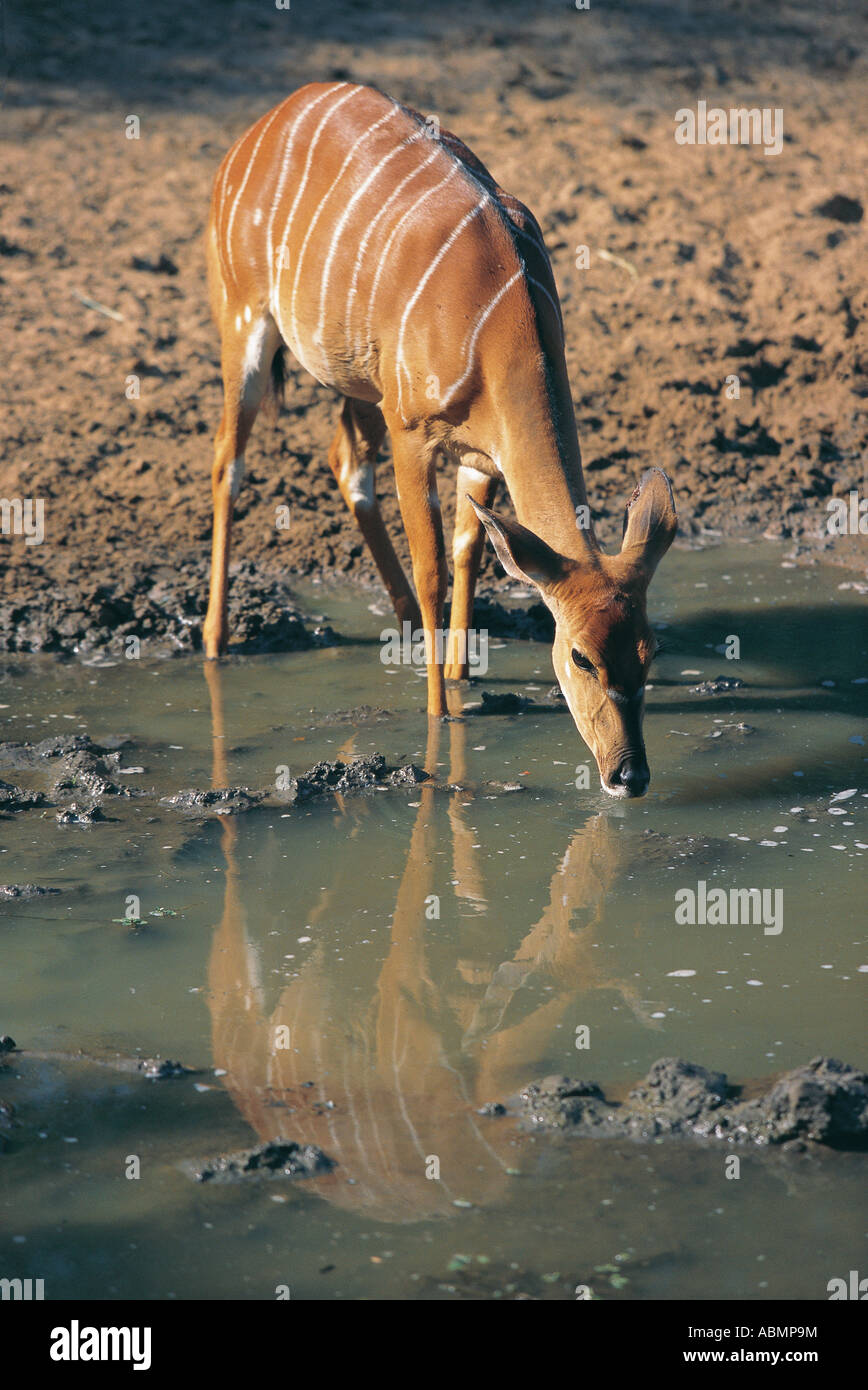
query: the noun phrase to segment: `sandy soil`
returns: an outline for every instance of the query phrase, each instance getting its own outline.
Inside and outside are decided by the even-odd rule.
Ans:
[[[671,474],[687,539],[716,531],[783,536],[814,546],[825,527],[827,497],[865,488],[866,397],[864,182],[867,145],[865,15],[858,3],[756,5],[743,0],[595,4],[585,13],[566,3],[441,3],[435,6],[294,3],[287,12],[261,0],[123,6],[95,0],[63,7],[36,2],[7,22],[0,194],[0,291],[4,308],[2,498],[45,498],[47,538],[38,546],[2,536],[4,644],[18,649],[74,643],[92,603],[125,599],[168,570],[180,576],[191,613],[200,614],[209,547],[211,439],[221,413],[218,344],[206,302],[202,237],[212,176],[227,146],[258,116],[304,81],[342,76],[373,82],[455,130],[537,214],[546,235],[565,309],[570,373],[591,498],[604,539],[614,537],[636,474],[653,463]],[[237,509],[234,556],[255,576],[322,572],[368,579],[374,570],[325,463],[337,400],[296,367],[277,424],[260,421],[248,452],[248,475]],[[674,140],[676,109],[708,105],[782,107],[786,140],[779,157],[755,147],[680,146]],[[830,556],[863,566],[865,540],[825,540]],[[403,548],[390,469],[378,478],[386,515]],[[290,530],[275,529],[274,507],[290,505]],[[740,399],[727,399],[725,378],[740,377]],[[140,117],[140,139],[124,136],[129,115]],[[141,379],[140,399],[125,396],[129,376]],[[84,306],[78,294],[100,302],[120,318]],[[575,267],[580,244],[590,248],[589,268]],[[50,612],[51,642],[33,619]],[[453,490],[443,481],[447,520]]]

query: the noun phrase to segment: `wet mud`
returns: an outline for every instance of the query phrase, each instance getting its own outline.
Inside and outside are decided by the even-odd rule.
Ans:
[[[192,1160],[183,1167],[197,1182],[232,1182],[252,1177],[265,1178],[288,1178],[311,1177],[331,1171],[335,1164],[316,1145],[269,1141],[247,1150],[203,1160]]]
[[[645,1141],[681,1136],[722,1140],[729,1143],[795,1147],[802,1151],[810,1145],[862,1150],[868,1148],[868,1075],[838,1060],[820,1057],[779,1077],[764,1094],[741,1100],[738,1087],[730,1087],[726,1075],[677,1058],[659,1059],[623,1102],[609,1101],[598,1084],[555,1077],[524,1087],[519,1098],[519,1115],[536,1130],[561,1130],[577,1136],[601,1138],[620,1135]]]
[[[579,13],[567,4],[533,12],[516,2],[442,6],[428,13],[391,5],[362,13],[354,1],[240,22],[232,4],[217,3],[209,25],[163,0],[127,12],[98,0],[75,15],[73,38],[38,5],[9,15],[0,279],[11,308],[5,324],[16,378],[4,419],[0,495],[44,499],[47,531],[41,546],[8,536],[0,618],[0,650],[120,660],[131,636],[151,654],[198,650],[207,586],[212,441],[220,419],[219,343],[208,311],[202,238],[211,184],[221,157],[242,131],[302,82],[335,78],[370,81],[421,110],[436,112],[539,217],[566,317],[567,362],[594,519],[605,544],[618,544],[624,505],[640,472],[653,464],[672,475],[684,545],[704,545],[731,534],[787,539],[798,561],[816,555],[864,570],[864,537],[827,533],[827,502],[863,485],[865,443],[864,126],[861,122],[863,15],[849,0],[831,11],[797,0],[784,23],[761,7],[624,5]],[[375,570],[327,466],[338,402],[297,365],[290,364],[286,409],[275,424],[258,421],[236,510],[229,623],[239,651],[297,650],[331,637],[303,618],[286,587],[287,575],[376,581]],[[787,98],[784,150],[683,148],[673,138],[673,113],[710,89],[724,106]],[[393,482],[386,466],[377,481],[384,517],[405,565],[407,554]],[[149,111],[138,142],[118,137],[118,110],[136,92]],[[476,624],[497,632],[498,569],[488,548],[482,570],[495,602],[477,607]],[[441,472],[447,542],[454,512],[454,467]],[[278,506],[291,516],[288,531],[274,525]]]
[[[94,824],[107,819],[102,803],[110,798],[156,800],[154,791],[130,786],[115,780],[129,766],[131,740],[122,740],[125,752],[97,744],[87,734],[51,737],[36,743],[0,743],[0,767],[21,770],[42,781],[45,789],[31,790],[0,781],[0,815],[42,808],[57,808],[56,820],[60,824]],[[377,790],[410,788],[429,779],[426,771],[412,763],[391,767],[382,753],[375,753],[345,760],[320,761],[303,774],[287,776],[276,786],[261,790],[238,787],[181,790],[158,798],[157,805],[192,817],[238,815],[264,804],[289,806],[327,795],[348,795]],[[20,898],[42,892],[32,884],[0,888],[0,898]],[[383,712],[374,712],[378,721]]]

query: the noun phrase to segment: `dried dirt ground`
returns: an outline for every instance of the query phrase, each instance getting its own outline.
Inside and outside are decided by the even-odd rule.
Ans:
[[[0,498],[44,498],[46,535],[41,546],[0,535],[2,645],[13,650],[74,648],[96,604],[105,622],[131,611],[132,597],[172,574],[194,624],[201,617],[210,533],[210,443],[221,412],[218,341],[207,307],[202,239],[211,181],[226,147],[258,116],[304,81],[343,77],[372,82],[455,130],[542,221],[564,305],[570,374],[592,505],[604,540],[617,536],[624,503],[643,467],[661,465],[673,478],[685,538],[717,532],[781,536],[865,568],[865,538],[823,539],[827,498],[865,489],[865,319],[866,18],[860,5],[709,3],[541,3],[403,5],[295,0],[287,11],[265,0],[119,7],[104,0],[58,7],[43,0],[6,19],[0,186],[0,285],[4,326]],[[276,424],[257,423],[237,515],[234,555],[252,579],[320,573],[370,579],[374,569],[337,492],[325,458],[337,408],[335,396],[293,366],[284,411]],[[758,147],[680,146],[674,140],[676,109],[713,105],[782,107],[785,145],[777,157]],[[389,468],[378,477],[385,513],[405,555]],[[279,504],[290,506],[289,530],[274,526]],[[84,306],[80,294],[110,308],[118,319]],[[125,138],[130,115],[140,118],[139,139]],[[736,375],[741,396],[728,399],[725,378]],[[589,247],[588,269],[575,266],[578,246]],[[443,478],[444,511],[450,517],[452,486]],[[132,376],[140,381],[140,399],[126,398]]]

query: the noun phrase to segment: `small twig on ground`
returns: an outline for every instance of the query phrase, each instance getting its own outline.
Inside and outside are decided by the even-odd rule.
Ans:
[[[92,299],[75,289],[71,292],[83,305],[104,315],[116,321],[120,322],[124,321],[122,314]]]
[[[638,279],[638,272],[635,266],[630,262],[604,249],[600,249],[597,253],[601,258],[609,262],[626,270],[634,279]]]

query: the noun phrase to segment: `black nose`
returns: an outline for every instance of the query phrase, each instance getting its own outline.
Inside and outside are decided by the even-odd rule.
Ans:
[[[644,759],[633,757],[626,757],[620,766],[613,781],[625,787],[629,795],[633,797],[640,797],[645,794],[650,780],[650,772]]]

